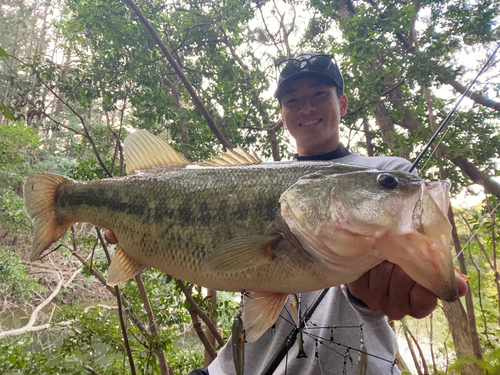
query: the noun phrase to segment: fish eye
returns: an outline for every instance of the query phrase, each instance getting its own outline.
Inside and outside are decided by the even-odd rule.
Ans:
[[[398,181],[395,177],[390,174],[386,173],[382,173],[377,176],[377,182],[384,187],[388,189],[395,189],[398,185]]]

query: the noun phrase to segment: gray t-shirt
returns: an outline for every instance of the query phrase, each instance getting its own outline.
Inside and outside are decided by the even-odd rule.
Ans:
[[[396,350],[396,337],[388,322],[387,317],[381,312],[372,310],[362,304],[351,295],[345,286],[337,286],[330,289],[315,311],[303,334],[304,349],[309,357],[297,359],[298,349],[296,342],[287,356],[274,373],[291,375],[306,374],[316,375],[331,374],[342,374],[344,367],[344,357],[348,348],[330,343],[331,329],[323,327],[333,327],[334,341],[353,348],[360,349],[360,327],[361,323],[365,343],[366,351],[382,359],[368,356],[368,375],[392,374],[400,374],[397,366],[393,366]],[[245,343],[245,375],[261,374],[273,357],[280,346],[293,329],[289,313],[290,296],[273,330],[269,329],[255,343]],[[365,166],[385,170],[409,170],[411,164],[405,159],[393,157],[365,157],[354,154],[335,159],[335,162]],[[209,375],[234,375],[235,371],[233,361],[231,340],[219,351],[218,356],[208,368]],[[303,312],[312,305],[321,291],[301,293],[301,311]],[[348,374],[357,374],[358,353],[350,349],[346,369]],[[316,363],[315,349],[318,339],[318,359]]]

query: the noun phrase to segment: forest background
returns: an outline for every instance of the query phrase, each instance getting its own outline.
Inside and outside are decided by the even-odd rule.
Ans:
[[[139,9],[159,35],[170,57],[164,54],[130,6],[130,0],[2,0],[0,11],[0,373],[4,374],[105,374],[142,373],[185,374],[211,360],[230,335],[230,326],[238,306],[232,294],[204,290],[151,269],[117,289],[106,286],[105,277],[113,247],[105,244],[100,229],[77,224],[57,243],[57,250],[41,260],[29,262],[32,226],[23,206],[22,183],[29,172],[51,172],[86,180],[124,175],[123,139],[136,127],[164,137],[192,162],[211,158],[219,151],[239,145],[252,149],[268,160],[291,160],[294,149],[281,124],[278,103],[271,97],[275,86],[274,62],[309,50],[335,54],[343,72],[350,107],[342,126],[343,143],[352,151],[364,155],[398,155],[413,161],[499,43],[499,0],[456,1],[320,0],[259,1],[221,0],[137,1]],[[441,303],[428,319],[406,319],[392,324],[400,340],[400,369],[418,374],[500,374],[500,281],[497,255],[500,187],[498,181],[500,82],[498,55],[480,76],[464,104],[457,110],[440,142],[418,167],[419,174],[429,179],[450,178],[456,206],[449,214],[454,228],[452,243],[457,268],[472,277],[468,295],[457,303]],[[479,205],[459,207],[468,195],[475,195]],[[183,82],[172,66],[176,65],[185,76]]]

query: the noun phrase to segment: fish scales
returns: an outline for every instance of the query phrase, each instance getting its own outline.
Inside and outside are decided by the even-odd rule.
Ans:
[[[284,287],[291,290],[309,289],[312,278],[319,289],[327,286],[323,272],[316,272],[316,268],[308,269],[304,266],[310,258],[308,254],[297,250],[298,257],[290,256],[290,246],[286,243],[276,249],[277,261],[265,268],[243,272],[211,274],[204,269],[202,261],[209,251],[232,238],[250,234],[263,234],[268,226],[274,219],[279,207],[279,196],[303,175],[322,170],[330,174],[355,172],[365,168],[321,162],[305,163],[259,164],[255,166],[218,168],[189,168],[161,174],[138,173],[126,177],[85,182],[67,182],[58,189],[56,203],[58,212],[63,220],[70,219],[79,222],[89,222],[100,227],[113,229],[125,251],[133,257],[140,258],[147,265],[210,288],[239,291],[245,288],[257,291],[264,289],[269,291],[269,285],[275,285],[275,289],[282,291]],[[304,269],[304,276],[297,275],[296,269]]]
[[[417,282],[444,300],[453,302],[458,296],[449,243],[451,228],[447,218],[449,184],[445,182],[428,182],[403,172],[373,170],[362,167],[325,162],[288,162],[239,165],[246,163],[260,163],[258,159],[241,150],[202,164],[210,167],[191,164],[163,140],[144,131],[137,131],[125,138],[124,147],[128,176],[97,181],[78,182],[51,173],[29,175],[23,187],[26,210],[34,222],[32,261],[36,259],[55,242],[76,222],[88,222],[113,231],[119,241],[108,272],[108,284],[116,285],[129,279],[150,267],[205,287],[229,291],[251,291],[251,296],[245,299],[241,316],[248,341],[253,342],[276,321],[289,295],[351,282],[382,261],[387,260],[398,265]]]

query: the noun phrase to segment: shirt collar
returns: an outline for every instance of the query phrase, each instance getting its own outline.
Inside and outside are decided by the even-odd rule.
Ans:
[[[297,153],[295,156],[295,160],[300,161],[320,160],[322,161],[335,159],[347,156],[351,154],[348,149],[344,147],[341,143],[338,148],[335,150],[324,154],[309,156],[299,156]]]

